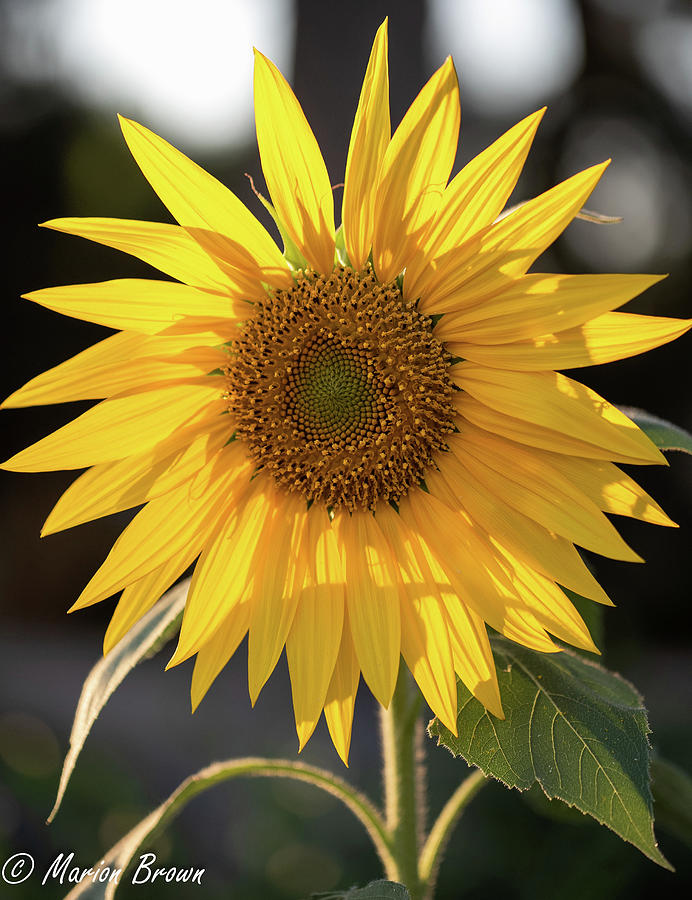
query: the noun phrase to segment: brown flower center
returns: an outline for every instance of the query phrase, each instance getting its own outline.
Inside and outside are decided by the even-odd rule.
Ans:
[[[277,291],[256,304],[231,348],[232,360],[226,370],[228,405],[236,427],[236,437],[245,441],[259,468],[270,472],[285,489],[303,492],[308,500],[336,506],[373,508],[379,500],[397,500],[422,479],[435,451],[445,449],[444,435],[453,430],[452,386],[447,374],[449,356],[432,334],[430,319],[419,314],[412,303],[404,300],[396,283],[381,285],[369,268],[359,273],[340,267],[328,276],[301,274],[291,289]]]

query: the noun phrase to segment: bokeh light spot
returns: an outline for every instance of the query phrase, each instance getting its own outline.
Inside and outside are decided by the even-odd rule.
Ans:
[[[464,99],[487,114],[502,114],[532,106],[539,106],[569,86],[579,72],[583,59],[583,38],[581,22],[573,0],[429,0],[428,47],[435,62],[451,51],[457,66]]]

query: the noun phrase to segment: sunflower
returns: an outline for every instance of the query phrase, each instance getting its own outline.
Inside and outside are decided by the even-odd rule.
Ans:
[[[26,298],[53,310],[117,329],[117,333],[34,379],[5,401],[6,408],[93,398],[102,402],[3,464],[15,472],[91,467],[69,487],[46,520],[43,535],[142,505],[72,609],[87,607],[122,591],[104,640],[106,652],[195,563],[173,666],[195,655],[191,700],[194,708],[247,634],[249,693],[253,704],[286,648],[300,748],[304,747],[323,711],[336,749],[346,763],[360,674],[381,705],[390,704],[402,654],[432,711],[454,732],[457,675],[495,717],[503,713],[486,626],[538,652],[559,650],[552,637],[597,653],[589,632],[562,588],[610,604],[574,545],[620,560],[639,561],[604,513],[616,513],[663,525],[673,524],[653,499],[615,465],[664,463],[662,455],[632,421],[596,393],[555,370],[608,362],[659,346],[689,329],[686,321],[612,312],[655,282],[659,276],[527,274],[529,267],[578,213],[608,164],[594,165],[502,217],[544,110],[526,117],[449,180],[456,153],[460,118],[457,77],[450,58],[430,77],[392,136],[390,128],[386,20],[376,34],[354,121],[345,173],[342,228],[335,232],[333,190],[318,144],[290,87],[273,63],[257,52],[254,82],[257,139],[272,210],[285,242],[284,253],[236,196],[156,134],[124,118],[123,135],[142,172],[179,225],[97,218],[58,219],[44,225],[131,253],[176,280],[122,279],[34,291]]]

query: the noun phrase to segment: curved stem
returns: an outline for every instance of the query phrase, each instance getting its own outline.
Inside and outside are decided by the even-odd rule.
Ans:
[[[237,761],[246,763],[245,771],[234,773],[255,776],[266,776],[283,777],[312,784],[340,800],[364,826],[371,840],[387,874],[394,872],[396,868],[392,853],[392,842],[381,814],[368,797],[343,779],[326,770],[316,767],[288,760],[273,760],[249,759]]]
[[[364,826],[388,874],[397,871],[391,848],[391,841],[381,815],[369,799],[342,779],[325,770],[289,760],[257,758],[240,758],[212,764],[189,777],[159,806],[140,822],[103,856],[101,863],[125,871],[139,848],[166,823],[176,816],[192,797],[219,783],[232,778],[245,776],[260,777],[283,777],[312,784],[338,798]],[[74,887],[66,900],[76,900],[87,892],[89,880]],[[112,900],[112,885],[109,884],[105,897]]]
[[[478,768],[468,776],[459,786],[446,803],[434,824],[421,852],[419,869],[421,882],[425,885],[425,899],[432,897],[442,854],[454,828],[464,809],[487,781],[486,775]]]
[[[412,900],[422,900],[422,887],[419,877],[418,858],[422,842],[423,818],[422,800],[424,775],[420,750],[420,725],[419,714],[421,699],[419,692],[411,690],[410,679],[406,669],[402,664],[393,697],[388,709],[381,711],[382,750],[383,754],[386,826],[391,838],[391,848],[396,867],[390,878],[405,884]]]

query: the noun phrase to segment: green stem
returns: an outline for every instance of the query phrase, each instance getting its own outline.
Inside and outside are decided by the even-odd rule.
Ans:
[[[387,873],[397,871],[390,847],[391,841],[381,815],[368,798],[342,779],[325,770],[290,760],[254,758],[245,758],[216,763],[189,777],[159,806],[140,822],[103,856],[101,866],[105,859],[111,868],[119,868],[125,871],[139,848],[180,812],[194,796],[224,781],[239,777],[282,777],[311,784],[335,796],[358,818],[368,833]],[[88,892],[88,880],[76,886],[65,900],[76,900]],[[112,892],[104,895],[112,900]]]
[[[421,749],[422,725],[419,719],[421,696],[417,690],[412,690],[408,671],[401,665],[395,691],[389,708],[381,711],[381,720],[386,826],[391,839],[391,849],[395,864],[395,871],[387,873],[387,877],[405,884],[412,900],[423,900],[423,886],[419,878],[418,861],[424,826],[424,774]]]
[[[421,852],[419,866],[420,880],[425,887],[424,900],[432,900],[437,875],[441,858],[452,832],[465,808],[487,781],[486,775],[478,768],[462,782],[446,803],[436,820]]]
[[[355,789],[351,784],[326,770],[293,761],[250,759],[242,772],[236,773],[254,776],[283,777],[312,784],[320,788],[340,800],[362,824],[367,832],[387,874],[396,870],[392,850],[392,842],[380,812],[365,794]]]

